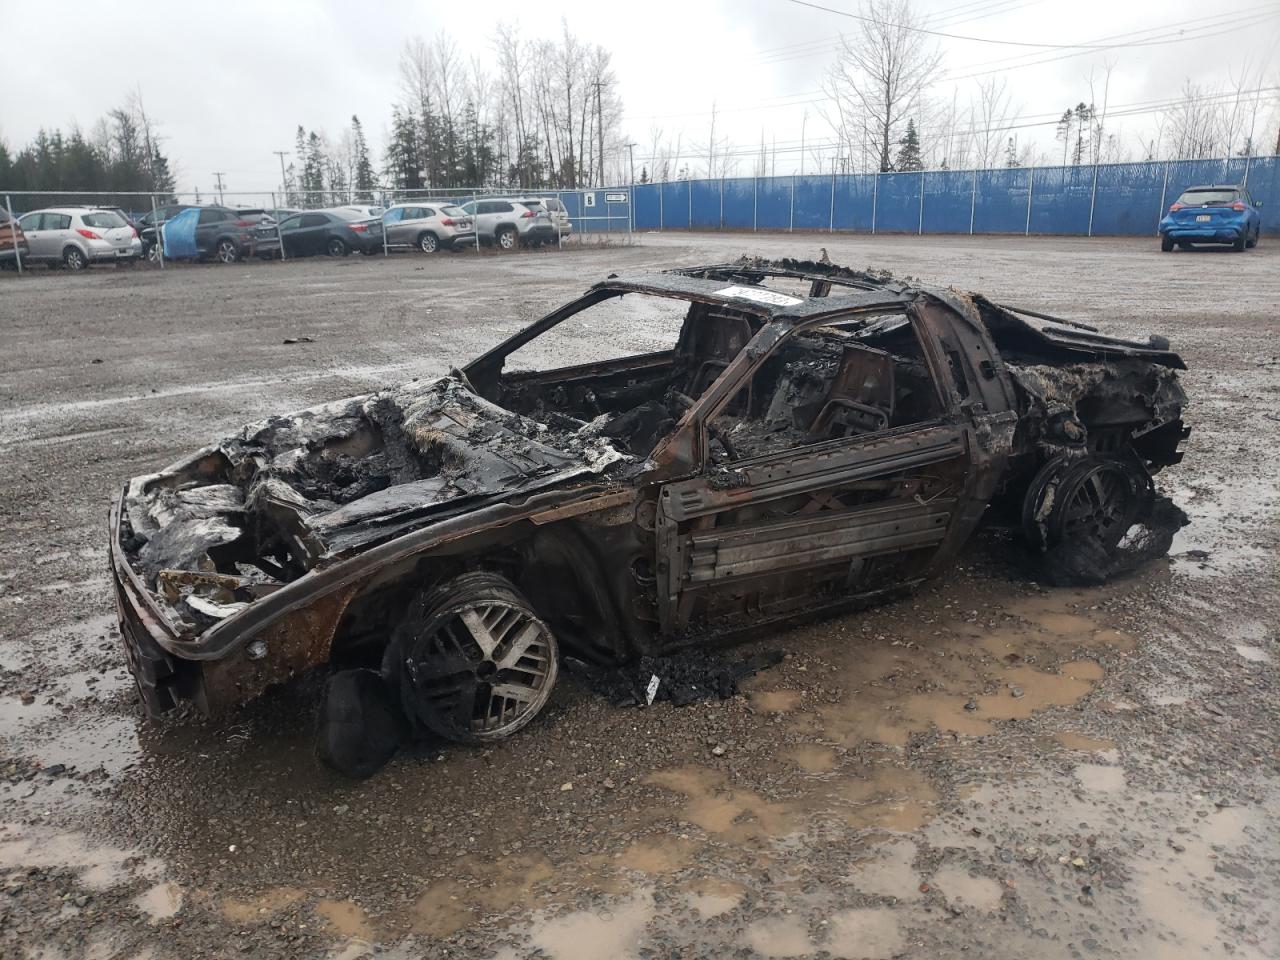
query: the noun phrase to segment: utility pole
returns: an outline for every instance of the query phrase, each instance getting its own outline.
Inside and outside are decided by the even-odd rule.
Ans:
[[[804,176],[804,166],[805,158],[804,154],[805,140],[805,133],[807,122],[807,107],[802,116],[802,125],[800,145],[800,175]]]
[[[597,127],[599,150],[599,179],[598,186],[604,187],[604,150],[601,91],[604,82],[598,80],[594,82],[596,97]]]
[[[279,157],[282,177],[281,188],[282,186],[281,201],[286,208],[289,204],[287,197],[287,179],[285,163],[285,157],[289,151],[272,151]]]
[[[635,185],[634,158],[634,153],[633,149],[636,143],[630,141],[627,145],[629,155],[630,181],[631,185]]]
[[[215,172],[211,175],[214,175],[217,181],[216,188],[218,193],[220,205],[224,202],[223,197],[223,191],[224,187],[223,182],[224,172]]]

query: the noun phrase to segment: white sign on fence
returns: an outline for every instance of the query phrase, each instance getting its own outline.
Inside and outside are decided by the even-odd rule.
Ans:
[[[609,204],[616,203],[624,203],[628,202],[628,195],[624,192],[605,193],[605,202]]]
[[[596,207],[596,196],[594,192],[587,192],[583,194],[584,200],[584,206],[588,208]]]

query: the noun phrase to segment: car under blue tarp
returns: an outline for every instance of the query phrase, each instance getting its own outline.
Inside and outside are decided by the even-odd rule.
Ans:
[[[168,258],[193,258],[197,257],[196,228],[200,212],[198,208],[191,208],[179,212],[161,226],[164,256]]]

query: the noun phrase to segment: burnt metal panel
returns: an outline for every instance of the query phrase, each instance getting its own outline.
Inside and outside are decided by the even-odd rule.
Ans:
[[[738,531],[731,527],[689,535],[687,579],[694,583],[772,573],[857,557],[868,557],[937,545],[942,541],[956,501],[950,498],[939,498],[929,502],[924,510],[915,502],[852,509],[845,512],[800,519],[788,519],[749,525]]]

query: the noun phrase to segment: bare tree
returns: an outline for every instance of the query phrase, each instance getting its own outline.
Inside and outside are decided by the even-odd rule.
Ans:
[[[1188,79],[1183,86],[1181,99],[1167,111],[1170,143],[1173,157],[1177,159],[1199,159],[1211,157],[1217,152],[1220,141],[1220,118],[1217,110],[1207,98],[1206,91]]]
[[[1007,78],[1000,76],[992,76],[979,82],[977,99],[971,99],[970,114],[972,118],[971,139],[973,146],[972,160],[978,168],[988,169],[999,166],[1007,145],[1009,130],[1017,115],[1009,94]]]
[[[859,11],[863,18],[852,35],[840,35],[835,61],[823,83],[825,92],[835,102],[837,135],[851,148],[871,155],[880,171],[891,170],[891,148],[901,137],[901,130],[908,117],[920,117],[928,89],[937,76],[942,58],[938,45],[919,29],[924,24],[906,0],[865,0]],[[858,129],[865,128],[865,137]]]

